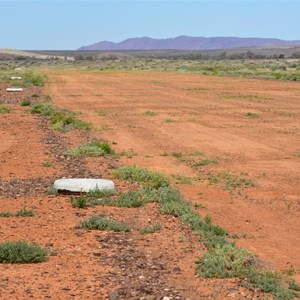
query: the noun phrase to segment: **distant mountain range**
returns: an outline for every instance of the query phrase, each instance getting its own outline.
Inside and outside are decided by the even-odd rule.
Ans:
[[[155,39],[148,37],[134,38],[130,38],[118,43],[107,41],[103,41],[90,45],[81,47],[77,50],[102,50],[106,51],[117,50],[201,50],[224,49],[247,47],[267,47],[300,45],[300,40],[291,41],[269,38],[249,38],[227,37],[199,37],[179,36],[174,38],[160,39]]]

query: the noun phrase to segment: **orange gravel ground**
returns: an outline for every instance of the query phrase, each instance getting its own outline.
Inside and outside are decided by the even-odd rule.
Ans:
[[[94,129],[89,133],[74,131],[64,134],[52,131],[44,118],[32,115],[10,98],[6,101],[13,111],[8,114],[0,114],[0,191],[1,211],[16,211],[23,207],[34,209],[35,217],[0,218],[0,241],[23,240],[39,243],[51,252],[46,263],[22,265],[0,265],[0,299],[117,299],[138,299],[155,300],[166,298],[175,299],[270,299],[269,295],[262,294],[256,289],[250,290],[240,287],[238,279],[205,279],[197,277],[194,271],[196,258],[206,252],[200,239],[174,217],[161,214],[156,203],[135,209],[104,207],[72,208],[68,196],[51,196],[45,191],[57,177],[99,177],[110,178],[110,169],[125,164],[135,164],[163,172],[170,177],[175,174],[196,178],[210,172],[216,173],[228,170],[234,174],[246,173],[255,183],[256,187],[227,191],[216,185],[208,185],[206,181],[193,180],[191,185],[176,184],[186,198],[196,204],[203,204],[208,209],[196,208],[202,216],[211,215],[214,223],[225,227],[233,234],[241,235],[236,243],[252,251],[276,269],[300,268],[298,251],[300,243],[299,230],[299,157],[293,155],[299,150],[299,114],[300,86],[296,83],[201,76],[175,73],[143,72],[93,72],[62,70],[46,70],[49,80],[42,93],[51,95],[54,105],[82,113],[78,117],[94,123]],[[109,139],[117,152],[125,151],[130,153],[117,159],[108,158],[68,159],[63,152],[69,148],[94,138]],[[76,227],[79,221],[95,213],[104,214],[125,222],[133,229],[130,233],[121,233],[86,231]],[[179,151],[189,158],[194,151],[202,151],[207,158],[218,157],[218,165],[193,168],[169,154]],[[138,229],[158,223],[162,224],[162,230],[151,235],[140,235]],[[119,191],[136,188],[133,184],[115,181]],[[261,118],[244,117],[247,112],[257,113]],[[8,97],[0,86],[1,101]],[[48,168],[41,165],[47,160],[53,165]],[[153,116],[146,115],[146,110],[158,113]]]

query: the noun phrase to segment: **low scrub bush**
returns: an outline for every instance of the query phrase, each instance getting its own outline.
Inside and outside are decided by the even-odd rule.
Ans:
[[[17,241],[15,242],[8,242],[0,243],[0,263],[12,263],[16,264],[35,263],[46,261],[48,255],[48,251],[37,244],[33,243],[34,244],[29,244],[23,241]]]
[[[93,142],[86,144],[81,145],[72,149],[68,150],[66,154],[70,156],[90,156],[94,157],[107,155],[107,154],[111,155],[115,154],[114,150],[111,147],[107,141],[100,143],[102,142],[97,141],[93,141]]]
[[[124,224],[122,224],[106,216],[101,216],[96,215],[92,216],[88,219],[80,222],[78,226],[79,228],[83,228],[89,230],[111,230],[117,232],[129,232],[130,228]]]
[[[211,184],[217,184],[221,185],[224,189],[225,190],[233,190],[237,188],[241,188],[254,187],[254,182],[250,179],[243,176],[240,177],[229,173],[227,172],[221,172],[223,173],[215,174],[209,174],[208,180],[210,185]]]

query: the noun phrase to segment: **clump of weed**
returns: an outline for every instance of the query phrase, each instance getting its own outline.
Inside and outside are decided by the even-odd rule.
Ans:
[[[33,210],[28,210],[25,208],[23,208],[18,211],[14,212],[0,212],[0,217],[30,217],[34,216],[34,214]]]
[[[122,224],[106,216],[103,216],[96,215],[92,216],[88,219],[80,222],[78,226],[79,228],[83,228],[89,230],[111,230],[117,232],[129,232],[130,228],[124,224]]]
[[[40,96],[41,95],[35,93],[30,96],[33,98],[39,98]]]
[[[169,180],[161,174],[157,172],[149,171],[148,169],[142,168],[135,166],[125,166],[118,169],[112,171],[112,175],[116,178],[127,180],[140,183],[147,187],[151,187],[155,189],[169,185]]]
[[[158,115],[158,113],[153,111],[146,111],[144,114],[144,115],[149,116],[154,116]]]
[[[252,187],[254,186],[254,182],[250,179],[243,176],[244,177],[239,177],[234,175],[227,172],[221,172],[223,173],[215,174],[209,174],[208,178],[209,184],[220,184],[224,189],[225,190],[233,190],[237,188],[241,188]]]
[[[191,185],[193,182],[192,178],[178,174],[173,174],[172,177],[174,181],[176,184],[187,185]]]
[[[161,226],[160,224],[156,224],[156,225],[150,227],[146,227],[139,230],[140,234],[151,234],[156,232],[160,230],[161,230]]]
[[[11,112],[11,108],[8,107],[4,105],[0,105],[0,114],[9,113]]]
[[[48,250],[44,249],[39,245],[34,243],[30,244],[24,241],[17,241],[15,242],[8,242],[0,243],[0,263],[4,264],[9,263],[20,264],[33,263],[37,263],[46,261],[48,254]]]
[[[203,159],[193,164],[192,167],[204,166],[211,165],[216,165],[218,164],[218,160],[216,159]]]
[[[52,167],[52,163],[47,161],[48,162],[43,162],[42,165],[44,167]]]
[[[205,255],[200,258],[197,264],[197,272],[203,277],[216,278],[240,277],[244,278],[252,274],[250,273],[255,272],[255,268],[251,266],[254,257],[251,253],[244,249],[236,247],[230,244],[225,244],[223,245],[217,245],[209,250]]]
[[[89,156],[94,157],[108,155],[106,154],[112,155],[116,153],[114,151],[106,140],[105,142],[94,141],[93,142],[86,144],[81,145],[72,149],[68,150],[66,154],[70,156]]]
[[[260,118],[260,115],[255,113],[249,112],[248,113],[247,112],[245,116],[248,118]]]
[[[31,105],[31,101],[29,100],[25,100],[21,102],[21,106],[30,106]]]
[[[32,114],[40,114],[44,116],[50,117],[50,120],[52,124],[53,129],[65,132],[74,129],[74,128],[82,130],[86,130],[91,129],[91,124],[84,121],[80,120],[75,117],[75,114],[67,110],[58,110],[50,103],[38,103],[34,105],[33,105],[30,110]]]
[[[48,101],[50,101],[52,99],[50,95],[44,95],[44,99]]]

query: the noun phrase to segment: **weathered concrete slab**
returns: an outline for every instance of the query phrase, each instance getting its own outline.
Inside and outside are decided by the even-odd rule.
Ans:
[[[71,179],[59,179],[55,181],[53,187],[58,191],[80,192],[87,192],[95,190],[114,190],[115,188],[114,182],[110,180],[100,179],[95,179],[77,178],[73,178]]]
[[[9,92],[22,92],[23,90],[23,88],[7,88],[6,91]]]

